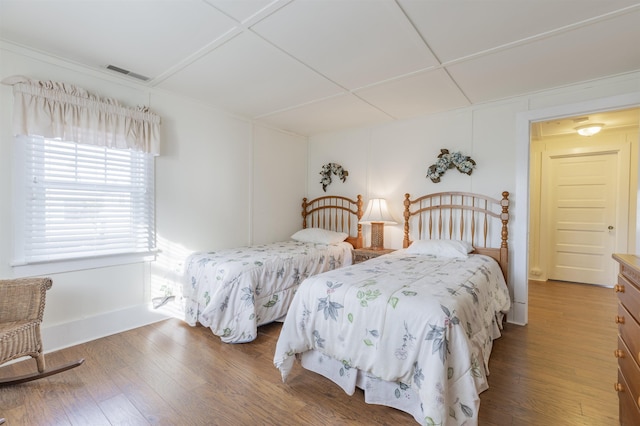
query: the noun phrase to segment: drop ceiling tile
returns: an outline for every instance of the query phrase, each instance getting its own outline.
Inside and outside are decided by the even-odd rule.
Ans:
[[[456,0],[443,1],[399,0],[399,4],[409,17],[439,60],[445,63],[507,44],[549,32],[576,23],[638,4],[637,0],[626,0],[590,1],[580,0],[546,1],[524,1],[502,0],[480,1]]]
[[[391,121],[392,118],[350,94],[345,94],[316,102],[259,118],[258,121],[291,132],[302,135],[316,134],[343,129],[369,125]]]
[[[248,117],[252,117],[269,113],[295,105],[303,104],[319,98],[323,98],[341,93],[341,89],[251,33],[244,32],[174,74],[158,85],[162,88],[179,92],[211,104],[228,111]]]
[[[637,40],[640,40],[640,8],[633,12],[612,18],[515,47],[453,64],[447,67],[450,74],[472,103],[483,102],[561,86],[582,81],[629,72],[633,70],[640,70],[640,51]]]
[[[109,64],[152,78],[228,31],[235,25],[233,20],[201,1],[107,1],[103,0],[89,1],[59,0],[34,2],[3,0],[0,4],[0,37],[10,40],[17,40],[24,45],[95,68],[101,68]],[[28,17],[28,25],[24,25],[24,17]]]
[[[409,118],[418,115],[444,111],[470,105],[468,101],[444,70],[439,69],[419,73],[411,76],[374,86],[366,89],[355,91],[356,95],[397,119]]]
[[[250,29],[337,83],[350,90],[391,78],[435,66],[437,62],[408,20],[392,0],[372,1],[293,1]]]

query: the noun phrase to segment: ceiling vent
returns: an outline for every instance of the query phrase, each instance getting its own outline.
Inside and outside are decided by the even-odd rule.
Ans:
[[[108,69],[133,78],[146,82],[150,80],[150,78],[130,71],[113,65],[107,65],[106,68]]]

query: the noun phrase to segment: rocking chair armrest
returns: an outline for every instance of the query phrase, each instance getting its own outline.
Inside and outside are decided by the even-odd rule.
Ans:
[[[52,280],[49,278],[23,278],[17,279],[0,280],[0,323],[28,320],[42,321],[44,311],[46,292],[52,285]]]

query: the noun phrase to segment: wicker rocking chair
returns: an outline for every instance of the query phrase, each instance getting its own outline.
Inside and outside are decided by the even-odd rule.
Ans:
[[[0,280],[0,365],[18,358],[29,356],[36,359],[38,372],[16,377],[0,378],[0,386],[14,385],[49,376],[77,367],[83,363],[84,359],[47,370],[45,364],[40,328],[44,312],[46,292],[53,285],[50,278],[25,278],[23,279]]]

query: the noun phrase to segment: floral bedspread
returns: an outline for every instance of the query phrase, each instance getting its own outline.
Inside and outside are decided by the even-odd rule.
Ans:
[[[226,343],[238,343],[252,341],[257,337],[257,327],[280,318],[284,316],[299,284],[307,277],[351,264],[351,245],[345,242],[335,245],[328,245],[291,241],[191,254],[186,261],[183,288],[185,322],[193,326],[198,322],[208,327]]]
[[[479,406],[479,393],[487,389],[488,362],[493,340],[500,336],[501,319],[510,306],[509,293],[497,262],[486,256],[472,255],[467,259],[446,259],[425,255],[410,255],[401,250],[362,263],[307,279],[300,285],[291,305],[276,347],[274,362],[285,380],[293,365],[295,355],[314,349],[340,361],[336,375],[341,376],[354,368],[385,381],[398,382],[401,390],[411,388],[418,394],[422,409],[421,424],[476,424]]]

